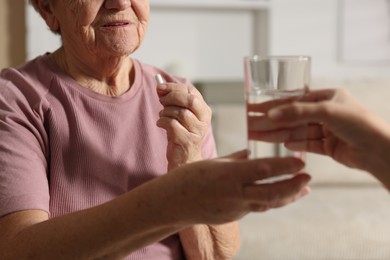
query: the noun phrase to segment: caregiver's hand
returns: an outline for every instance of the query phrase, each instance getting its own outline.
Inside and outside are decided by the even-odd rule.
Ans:
[[[389,124],[364,108],[348,93],[340,89],[326,89],[309,92],[303,99],[278,99],[261,104],[249,106],[247,109],[265,113],[264,117],[249,117],[249,133],[251,138],[273,142],[284,142],[287,148],[298,151],[306,151],[326,155],[347,166],[364,170],[370,172],[387,185],[390,181],[389,173],[390,169],[389,161],[390,151],[390,128]]]

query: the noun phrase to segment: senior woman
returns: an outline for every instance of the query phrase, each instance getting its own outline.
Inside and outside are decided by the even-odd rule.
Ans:
[[[2,70],[0,81],[0,259],[89,259],[93,258],[162,259],[230,259],[237,251],[239,240],[237,220],[250,212],[283,206],[307,194],[308,174],[296,174],[292,179],[273,184],[259,184],[254,182],[270,176],[299,171],[304,166],[301,161],[293,158],[254,160],[245,160],[247,152],[239,152],[226,158],[212,159],[216,154],[210,126],[210,110],[197,90],[187,82],[129,57],[140,45],[147,29],[150,3],[146,0],[33,0],[33,4],[52,31],[58,33],[62,40],[62,47],[28,62],[20,68]],[[157,85],[153,77],[160,73],[169,83]]]

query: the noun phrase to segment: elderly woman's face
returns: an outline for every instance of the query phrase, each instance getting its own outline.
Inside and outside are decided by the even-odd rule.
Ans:
[[[58,24],[63,41],[64,47],[73,51],[87,50],[95,54],[107,54],[117,56],[128,55],[137,49],[143,40],[146,31],[149,18],[149,0],[52,0],[53,13]]]

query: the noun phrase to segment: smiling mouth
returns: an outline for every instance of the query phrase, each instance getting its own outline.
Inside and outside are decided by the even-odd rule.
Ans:
[[[126,26],[129,25],[129,22],[112,22],[114,23],[109,23],[102,26],[104,28],[120,27]]]

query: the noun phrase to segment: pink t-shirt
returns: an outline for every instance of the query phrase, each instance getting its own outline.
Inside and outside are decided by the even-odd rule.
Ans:
[[[154,67],[134,60],[135,80],[130,90],[121,96],[113,97],[102,95],[81,86],[61,70],[45,55],[29,62],[20,69],[6,69],[1,72],[0,81],[0,216],[17,211],[29,209],[38,209],[48,211],[51,218],[95,206],[111,200],[145,182],[166,173],[167,166],[166,153],[167,143],[166,132],[155,125],[162,107],[159,102],[156,90],[155,74],[160,73],[168,81],[190,84],[181,78],[174,77]],[[151,245],[132,254],[128,259],[184,259],[178,235],[173,235],[158,243]],[[211,129],[205,139],[203,151],[204,158],[211,158],[217,156]]]

